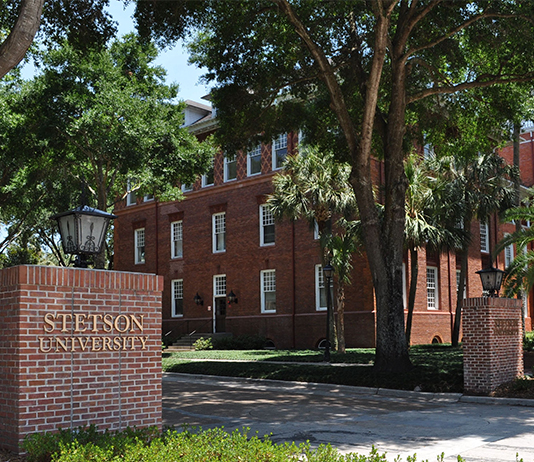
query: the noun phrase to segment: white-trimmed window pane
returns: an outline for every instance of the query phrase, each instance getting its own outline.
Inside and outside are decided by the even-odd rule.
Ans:
[[[182,192],[188,192],[193,190],[193,184],[191,183],[187,184],[182,184],[181,188]]]
[[[226,275],[216,275],[218,276],[214,276],[214,297],[226,297]]]
[[[254,148],[249,151],[247,155],[247,175],[249,176],[259,174],[261,173],[261,143]]]
[[[481,252],[485,253],[489,253],[489,233],[488,224],[486,223],[481,222],[480,225],[480,240]]]
[[[274,140],[273,145],[273,169],[280,169],[283,165],[285,161],[287,154],[287,138],[288,138],[287,134],[281,134]]]
[[[226,251],[225,240],[226,228],[225,221],[225,213],[213,214],[213,253]]]
[[[183,280],[182,279],[178,280],[172,280],[172,317],[178,317],[183,316]]]
[[[271,209],[268,205],[260,205],[260,244],[263,246],[267,245],[271,245],[275,243],[275,221]]]
[[[504,254],[505,266],[506,269],[511,264],[514,258],[514,248],[513,244],[509,244],[511,245],[506,246],[504,250]],[[510,235],[509,234],[505,234],[505,237]]]
[[[171,225],[171,258],[183,258],[183,225],[182,220],[178,222],[173,222]]]
[[[276,312],[276,277],[275,270],[266,270],[261,272],[261,312]]]
[[[323,311],[327,310],[327,300],[326,287],[322,264],[315,265],[315,273],[316,301],[316,311]],[[331,302],[333,297],[333,278],[330,281],[330,290]]]
[[[225,182],[235,180],[237,177],[237,164],[236,157],[235,155],[231,157],[225,157],[224,160],[224,180]]]
[[[202,175],[202,186],[205,187],[214,185],[214,165],[213,160],[210,168],[206,174]]]
[[[135,237],[135,263],[138,264],[145,263],[145,228],[135,229],[134,239]]]
[[[460,276],[461,272],[460,270],[456,270],[456,286],[457,294],[459,289],[460,283]],[[467,289],[465,282],[464,280],[463,300],[467,298],[467,293],[466,289]]]
[[[427,308],[433,310],[438,309],[438,273],[436,267],[427,267]]]
[[[130,192],[127,194],[126,201],[126,205],[128,206],[135,205],[137,202],[137,195],[135,191],[130,191],[133,190],[131,189],[135,187],[136,180],[130,178],[127,182],[127,188]]]

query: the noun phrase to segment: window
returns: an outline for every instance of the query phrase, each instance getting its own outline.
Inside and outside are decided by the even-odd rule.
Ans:
[[[267,205],[260,205],[260,246],[275,245],[275,226],[274,217],[272,213],[271,208]]]
[[[250,176],[262,173],[261,172],[261,144],[258,144],[255,148],[251,149],[247,154],[247,175]]]
[[[287,155],[287,141],[288,137],[287,134],[281,134],[274,140],[273,145],[273,170],[278,169],[282,167]]]
[[[153,201],[154,199],[154,195],[152,194],[148,194],[146,195],[145,195],[143,199],[145,203],[146,202]]]
[[[127,184],[128,193],[126,197],[126,205],[128,206],[135,205],[137,202],[137,196],[136,192],[131,190],[135,187],[135,184],[136,180],[132,179],[128,179]]]
[[[218,276],[214,276],[214,297],[226,297],[226,275],[216,275]]]
[[[220,213],[212,215],[213,239],[213,253],[225,252],[226,248],[225,237],[226,232],[225,217],[225,212]]]
[[[314,219],[313,225],[314,235],[314,240],[319,240],[320,236],[319,227],[318,222]]]
[[[180,221],[171,223],[171,258],[183,258],[183,225],[182,221]]]
[[[193,190],[193,184],[191,183],[187,184],[182,184],[181,188],[182,192],[188,192]]]
[[[489,233],[488,224],[483,222],[480,222],[480,238],[481,252],[485,253],[489,253]]]
[[[327,300],[325,280],[322,265],[319,264],[315,266],[315,277],[316,299],[316,311],[323,311],[327,310]],[[330,290],[331,302],[333,295],[333,277],[330,282]]]
[[[514,248],[513,244],[509,244],[511,245],[506,246],[504,250],[505,269],[506,268],[508,268],[512,262],[514,258]],[[506,237],[510,234],[505,234]]]
[[[203,175],[202,176],[202,187],[205,187],[214,185],[214,166],[213,159],[211,165],[211,166],[207,173]]]
[[[276,312],[276,277],[275,270],[265,270],[261,272],[261,312],[264,313],[272,312]]]
[[[135,264],[141,264],[145,263],[145,228],[135,229],[134,235],[135,247]]]
[[[460,276],[461,272],[460,270],[456,270],[456,282],[457,294],[459,289],[460,283]],[[467,297],[467,290],[466,281],[464,281],[464,288],[463,295],[463,299],[466,299]]]
[[[438,310],[438,288],[437,284],[438,278],[438,271],[437,267],[427,267],[427,308],[430,310]]]
[[[172,280],[172,298],[171,317],[183,317],[183,279],[177,280]]]
[[[236,156],[235,154],[232,156],[225,156],[224,161],[224,181],[226,182],[234,180],[237,178],[237,167]]]

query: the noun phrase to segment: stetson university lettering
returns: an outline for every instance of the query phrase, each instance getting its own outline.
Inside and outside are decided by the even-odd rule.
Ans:
[[[88,352],[129,350],[146,349],[148,337],[142,335],[144,328],[143,322],[144,315],[121,314],[117,315],[112,314],[58,313],[46,313],[43,318],[43,330],[45,335],[39,338],[39,350],[44,353],[65,352]]]

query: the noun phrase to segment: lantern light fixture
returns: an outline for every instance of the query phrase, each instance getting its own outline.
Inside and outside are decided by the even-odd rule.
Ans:
[[[480,276],[484,292],[486,292],[489,297],[498,297],[498,293],[501,287],[502,282],[505,271],[498,268],[493,267],[493,265],[489,268],[483,269],[476,272]]]
[[[196,305],[204,306],[203,305],[203,300],[199,294],[197,292],[194,298],[194,301]]]
[[[238,303],[238,299],[237,297],[232,290],[231,290],[229,294],[228,295],[228,301],[231,305],[233,303],[237,304]]]
[[[118,218],[116,215],[93,208],[86,205],[82,205],[70,211],[54,215],[50,218],[57,221],[61,237],[63,249],[66,254],[78,255],[74,266],[81,267],[87,267],[86,256],[100,253],[105,244],[105,239],[110,220]]]

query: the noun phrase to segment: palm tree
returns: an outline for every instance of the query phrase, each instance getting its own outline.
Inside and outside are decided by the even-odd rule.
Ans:
[[[354,192],[349,182],[350,166],[335,161],[333,152],[321,152],[315,147],[307,147],[303,152],[288,156],[282,172],[273,178],[274,191],[267,201],[276,219],[286,217],[293,219],[305,218],[311,226],[318,226],[323,264],[330,262],[335,269],[338,284],[337,297],[338,319],[336,333],[331,337],[337,339],[338,349],[343,353],[345,349],[344,324],[344,289],[346,284],[350,282],[350,272],[352,255],[356,249],[354,227],[349,225],[357,210]],[[337,217],[342,218],[332,226],[332,220]],[[335,327],[334,322],[330,322],[330,326]]]
[[[424,247],[429,248],[439,249],[458,245],[460,240],[458,233],[454,228],[444,226],[440,216],[440,208],[435,201],[436,197],[434,188],[435,184],[425,161],[415,151],[405,160],[405,172],[408,183],[405,206],[406,210],[405,233],[405,244],[410,255],[410,284],[407,303],[406,336],[408,346],[410,343],[418,275],[418,259],[419,249]]]
[[[467,268],[469,244],[471,240],[471,224],[473,220],[486,221],[491,214],[498,212],[502,212],[514,206],[515,200],[515,190],[510,180],[514,179],[518,173],[515,167],[507,165],[503,158],[492,152],[476,155],[460,154],[453,156],[436,157],[434,164],[434,170],[437,175],[439,202],[443,211],[443,215],[448,222],[458,222],[466,235],[462,245],[457,254],[460,258],[461,265],[457,296],[457,301],[452,338],[452,346],[458,346],[461,321],[461,313]]]
[[[510,209],[503,214],[502,219],[505,222],[515,221],[519,226],[514,233],[507,235],[499,242],[494,251],[495,255],[504,250],[507,246],[515,244],[517,249],[521,249],[506,270],[505,279],[505,296],[511,296],[520,295],[524,292],[528,293],[534,285],[534,250],[531,245],[534,241],[534,228],[521,226],[521,222],[534,222],[534,205],[527,202],[522,206]],[[531,198],[534,194],[534,187],[529,190],[528,197]]]

